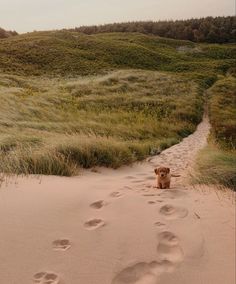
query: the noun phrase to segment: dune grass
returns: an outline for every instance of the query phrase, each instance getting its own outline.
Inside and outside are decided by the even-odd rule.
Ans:
[[[123,70],[101,76],[70,78],[45,78],[25,77],[13,75],[0,75],[0,134],[0,172],[66,175],[75,175],[80,167],[106,166],[114,168],[143,159],[149,155],[153,155],[176,143],[194,131],[202,116],[202,92],[198,85],[183,76],[176,76],[165,73],[147,71]]]
[[[232,149],[236,150],[236,78],[231,76],[230,76],[218,81],[213,87],[209,89],[208,93],[209,99],[209,108],[210,118],[212,126],[212,133],[217,143],[221,145],[222,148]]]
[[[213,78],[218,74],[225,74],[232,66],[236,64],[236,45],[198,44],[189,41],[168,39],[152,35],[147,35],[136,33],[106,33],[91,35],[86,35],[78,32],[66,31],[47,31],[23,34],[6,39],[0,40],[0,71],[2,72],[20,75],[58,75],[65,76],[92,75],[116,69],[135,69],[163,71],[182,73],[186,74],[191,73],[194,77],[202,76],[202,80],[206,77],[206,81]]]
[[[206,183],[221,184],[234,190],[236,190],[236,77],[229,76],[218,81],[208,90],[209,113],[211,124],[212,124],[211,135],[209,139],[209,146],[198,154],[199,156],[197,162],[198,170],[197,181],[201,183]]]
[[[199,153],[197,161],[198,169],[198,173],[195,178],[198,183],[222,185],[231,188],[236,191],[236,151],[228,151],[221,149],[212,143],[205,148]]]
[[[136,33],[108,33],[88,35],[73,31],[46,31],[23,34],[0,40],[0,172],[21,174],[36,173],[40,174],[73,175],[77,173],[80,167],[106,166],[114,168],[137,161],[154,154],[178,142],[184,137],[193,132],[201,119],[204,99],[203,90],[210,87],[221,77],[235,73],[236,53],[236,45],[198,44],[188,41],[169,39]]]

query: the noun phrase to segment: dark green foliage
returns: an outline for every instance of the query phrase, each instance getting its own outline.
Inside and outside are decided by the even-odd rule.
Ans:
[[[142,21],[136,22],[116,23],[112,24],[108,24],[97,26],[84,26],[73,29],[76,31],[81,32],[88,34],[102,33],[119,32],[135,32],[148,34],[152,34],[160,36],[174,39],[187,40],[198,42],[221,43],[236,42],[236,17],[232,16],[226,17],[209,17],[197,19],[182,20],[170,21],[161,21],[155,22],[151,21],[143,22]]]

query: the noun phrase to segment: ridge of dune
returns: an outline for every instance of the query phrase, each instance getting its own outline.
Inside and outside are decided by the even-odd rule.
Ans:
[[[0,283],[9,284],[130,284],[188,284],[210,283],[219,284],[224,283],[235,284],[235,194],[231,192],[221,192],[214,188],[203,186],[191,187],[188,182],[188,176],[194,162],[196,153],[207,144],[207,138],[210,127],[208,117],[204,116],[196,131],[181,142],[165,150],[159,155],[152,157],[141,163],[137,163],[130,167],[123,167],[117,170],[107,169],[100,169],[96,172],[84,171],[81,176],[68,178],[51,176],[44,176],[38,179],[33,176],[21,177],[0,186],[0,226],[1,230],[0,247],[1,254],[0,269]],[[171,189],[160,190],[155,188],[154,168],[160,165],[170,166],[172,173],[181,175],[172,179]]]

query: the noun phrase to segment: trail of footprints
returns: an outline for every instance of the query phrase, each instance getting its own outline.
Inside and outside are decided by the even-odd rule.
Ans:
[[[164,230],[158,234],[157,257],[155,261],[149,263],[141,262],[126,268],[117,274],[117,276],[112,280],[111,284],[156,284],[160,273],[173,271],[177,264],[182,262],[184,257],[183,251],[179,244],[179,239],[172,232]],[[181,191],[173,189],[152,193],[149,188],[148,193],[142,194],[142,196],[155,199],[146,201],[151,205],[161,204],[166,199],[172,199],[182,197],[185,193]],[[172,204],[166,204],[161,206],[159,210],[160,216],[167,220],[172,220],[186,217],[188,214],[188,210],[184,208],[171,205]],[[33,277],[33,284],[60,284],[61,282],[59,275],[54,272],[43,271],[36,273]],[[52,243],[52,249],[56,251],[66,251],[71,248],[71,243],[69,239],[64,238],[55,240]],[[99,218],[86,220],[83,227],[88,230],[96,230],[106,225],[105,221]],[[95,210],[99,210],[109,204],[103,200],[99,200],[90,204],[90,207]],[[124,195],[123,191],[114,191],[108,196],[113,199],[123,197]],[[165,222],[157,221],[153,224],[161,230],[167,227]],[[127,186],[123,189],[132,189],[132,187]]]
[[[160,231],[157,236],[157,245],[156,249],[157,255],[156,260],[149,263],[145,262],[140,262],[126,268],[119,272],[112,281],[111,284],[157,284],[159,275],[165,272],[172,272],[184,259],[184,253],[177,236],[170,231],[166,230],[166,223],[158,220],[152,225],[157,226]],[[169,164],[173,171],[185,170],[189,165],[193,152],[195,152],[204,145],[209,129],[209,125],[205,118],[205,123],[201,123],[195,133],[184,139],[181,143],[170,148],[165,151],[158,156],[149,159],[148,162],[156,166],[159,164]],[[182,197],[186,194],[184,191],[175,189],[165,190],[159,193],[150,192],[153,186],[146,182],[151,181],[155,178],[147,173],[138,173],[137,177],[131,176],[125,177],[132,183],[136,185],[136,188],[142,187],[141,191],[143,196],[148,198],[147,203],[150,205],[160,204],[159,210],[160,216],[167,221],[187,217],[188,211],[186,208],[175,206],[171,204],[161,204],[165,199],[169,200]],[[61,279],[57,273],[49,271],[42,271],[33,275],[33,284],[61,284]],[[52,249],[58,251],[67,251],[71,246],[70,240],[66,239],[58,239],[52,242]],[[86,220],[84,224],[85,229],[90,230],[94,230],[105,226],[105,221],[99,218]],[[108,204],[103,200],[99,200],[92,203],[90,207],[98,211]],[[111,193],[109,197],[113,199],[122,197],[124,194],[120,191],[116,191]],[[125,186],[124,189],[129,190],[133,190],[132,186]],[[173,165],[173,158],[175,162]]]
[[[126,268],[119,272],[112,281],[111,284],[156,284],[160,275],[165,272],[170,272],[174,270],[184,259],[184,254],[183,250],[180,245],[178,237],[170,231],[165,230],[158,233],[157,237],[158,241],[156,250],[157,254],[156,260],[149,263],[143,262],[137,263],[134,265]],[[170,204],[166,204],[161,206],[159,210],[160,215],[167,221],[185,217],[188,215],[188,211],[186,208],[175,206]],[[151,193],[143,194],[144,197],[154,197],[158,196],[160,199],[154,200],[148,200],[148,204],[154,205],[160,202],[165,202],[161,198],[168,199],[172,199],[181,197],[185,195],[185,193],[181,191],[172,189],[170,190],[165,190],[160,193]],[[165,222],[157,221],[153,224],[161,230],[167,227]]]
[[[166,230],[159,233],[157,238],[158,240],[157,249],[157,257],[155,261],[149,263],[141,262],[126,268],[117,274],[117,276],[112,280],[111,284],[156,284],[160,273],[173,271],[177,265],[183,261],[184,255],[183,251],[179,243],[179,239],[171,232]],[[167,220],[173,220],[179,218],[185,218],[188,214],[188,210],[184,208],[175,206],[168,204],[166,204],[160,207],[159,212],[162,217]],[[171,190],[166,190],[160,193],[147,193],[142,195],[145,197],[159,197],[155,200],[148,200],[148,204],[154,205],[165,201],[161,198],[168,199],[178,198],[182,196],[186,193],[173,189]],[[44,284],[60,284],[60,278],[58,274],[51,272],[42,271],[37,273],[33,276],[33,283]],[[58,251],[65,251],[71,248],[71,242],[67,239],[58,239],[52,242],[52,249]],[[94,230],[105,226],[105,221],[99,218],[96,218],[85,221],[84,225],[85,229],[90,230]],[[98,200],[89,205],[91,208],[97,210],[101,209],[108,204],[108,203],[103,200]],[[111,198],[117,198],[121,197],[125,194],[120,191],[115,191],[108,196]],[[165,228],[166,224],[160,221],[157,221],[153,224],[160,229]]]
[[[40,271],[33,275],[33,283],[36,284],[60,284],[61,280],[58,274],[54,272],[44,271]],[[64,239],[58,239],[53,241],[52,244],[52,249],[56,251],[65,251],[71,248],[71,243],[69,239],[62,238]],[[84,227],[88,230],[94,230],[99,228],[105,226],[105,222],[101,219],[97,218],[94,219],[90,219],[84,223]],[[99,200],[94,202],[89,206],[92,208],[98,210],[102,208],[108,204],[108,203],[103,200]],[[112,198],[118,198],[124,195],[123,194],[123,193],[119,191],[115,191],[110,194],[111,199]]]
[[[184,253],[180,245],[178,237],[170,231],[166,230],[166,223],[162,221],[158,220],[153,225],[157,227],[160,231],[157,236],[157,245],[156,249],[157,255],[156,260],[149,263],[144,262],[140,262],[124,269],[117,274],[110,284],[157,284],[160,273],[173,271],[184,258]],[[193,155],[193,152],[197,152],[204,144],[209,131],[209,124],[205,116],[203,123],[199,124],[196,132],[183,140],[182,142],[166,150],[159,155],[149,159],[148,161],[155,166],[158,164],[166,164],[170,166],[173,171],[183,171],[188,167]],[[148,197],[147,203],[150,205],[160,204],[159,215],[166,221],[184,218],[189,214],[186,208],[175,206],[171,204],[161,204],[165,199],[169,200],[182,197],[186,194],[184,191],[175,189],[165,190],[159,193],[150,192],[153,186],[146,182],[154,180],[154,176],[151,176],[149,173],[138,173],[137,178],[133,176],[126,176],[127,180],[136,185],[136,188],[141,187],[143,197]],[[44,284],[60,284],[61,281],[59,275],[53,272],[44,271],[36,273],[33,277],[33,283]],[[94,230],[103,227],[106,221],[96,218],[85,221],[84,226],[86,230]],[[64,251],[68,250],[71,246],[70,240],[66,239],[60,239],[53,241],[52,246],[54,250]],[[101,209],[108,204],[103,200],[97,200],[89,206],[97,211]],[[115,191],[110,194],[109,198],[121,198],[124,194],[120,191]],[[133,190],[132,186],[125,186],[124,189],[129,190]],[[174,165],[172,160],[175,160]]]

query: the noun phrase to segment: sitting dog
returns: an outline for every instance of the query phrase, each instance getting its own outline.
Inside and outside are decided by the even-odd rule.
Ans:
[[[156,173],[157,177],[157,187],[161,189],[165,189],[170,188],[170,183],[171,179],[170,168],[162,167],[158,167],[160,168],[157,168],[153,171]]]

